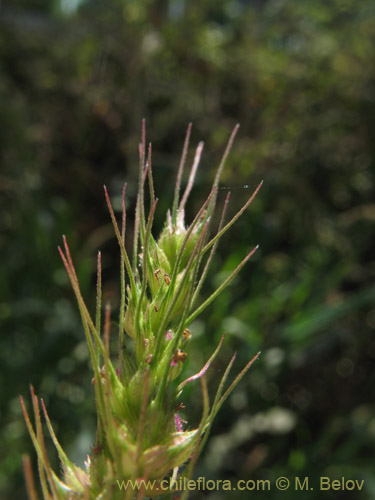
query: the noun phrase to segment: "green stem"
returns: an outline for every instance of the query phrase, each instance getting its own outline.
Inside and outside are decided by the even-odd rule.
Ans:
[[[206,307],[212,303],[221,292],[225,289],[238,273],[259,247],[259,245],[257,245],[242,261],[230,275],[209,298],[204,301],[187,319],[186,324],[190,324]],[[204,248],[203,251],[204,253]]]
[[[225,227],[216,234],[214,238],[212,238],[208,244],[204,247],[203,252],[204,254],[208,250],[214,245],[216,241],[220,239],[223,235],[237,220],[253,201],[261,187],[263,183],[263,181],[261,181],[261,182],[257,187],[252,195],[242,208],[238,211],[236,215],[227,223]]]

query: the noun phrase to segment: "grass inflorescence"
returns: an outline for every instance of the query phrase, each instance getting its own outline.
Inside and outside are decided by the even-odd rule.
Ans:
[[[111,311],[109,306],[102,307],[101,253],[97,260],[97,298],[95,316],[91,315],[83,299],[67,240],[63,236],[63,247],[59,251],[77,300],[91,359],[97,416],[97,431],[94,445],[85,463],[85,470],[72,463],[57,440],[43,401],[41,405],[49,433],[58,453],[63,472],[62,479],[51,468],[44,441],[39,399],[31,387],[32,404],[35,421],[33,426],[22,397],[21,402],[27,426],[37,454],[40,483],[44,499],[116,500],[125,497],[117,482],[127,480],[142,486],[126,489],[125,499],[163,496],[165,492],[160,489],[161,481],[167,477],[191,477],[195,463],[206,440],[214,418],[227,397],[257,358],[259,353],[252,358],[227,388],[226,382],[235,359],[235,354],[228,365],[210,405],[205,374],[223,344],[224,335],[209,359],[199,372],[179,382],[181,370],[188,356],[188,345],[191,339],[190,324],[229,284],[258,248],[253,248],[220,286],[201,304],[198,298],[220,239],[250,205],[260,188],[260,184],[246,203],[229,222],[225,222],[230,193],[226,197],[216,232],[210,237],[220,177],[239,126],[233,130],[215,176],[211,191],[189,226],[185,222],[185,211],[203,150],[203,142],[199,143],[185,190],[181,195],[181,185],[191,132],[189,124],[178,170],[172,207],[167,213],[164,227],[157,239],[153,234],[153,223],[158,201],[154,192],[151,159],[151,144],[146,148],[145,122],[139,147],[139,181],[136,207],[133,254],[130,258],[125,245],[126,229],[125,184],[122,196],[122,221],[118,224],[106,186],[104,192],[114,230],[120,249],[120,271],[121,293],[118,327],[118,357],[114,360],[110,357]],[[178,415],[183,406],[181,398],[185,385],[200,379],[204,409],[198,428],[189,429]],[[29,500],[38,499],[29,458],[24,457],[24,467]],[[146,214],[145,201],[147,188],[150,208]]]

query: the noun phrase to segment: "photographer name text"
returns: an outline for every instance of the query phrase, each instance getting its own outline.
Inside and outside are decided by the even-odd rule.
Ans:
[[[211,480],[202,476],[196,479],[189,479],[185,477],[181,477],[177,479],[165,479],[161,481],[139,479],[135,481],[129,480],[117,481],[117,485],[120,490],[132,490],[150,492],[181,491],[216,491],[220,490],[231,491],[251,491],[255,492],[268,491],[275,489],[281,491],[293,490],[298,491],[316,490],[323,491],[361,491],[364,487],[365,482],[364,479],[342,478],[332,478],[325,476],[313,479],[307,476],[303,477],[292,477],[280,476],[274,480],[262,479],[239,480],[236,482],[229,480]]]

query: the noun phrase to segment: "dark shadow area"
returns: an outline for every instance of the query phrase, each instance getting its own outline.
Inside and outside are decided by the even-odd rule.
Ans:
[[[102,249],[104,297],[116,309],[119,301],[119,254],[101,186],[107,185],[119,214],[122,185],[127,181],[128,237],[131,244],[137,187],[138,149],[142,117],[147,118],[147,139],[153,143],[153,170],[159,203],[155,220],[161,229],[171,199],[187,124],[193,122],[192,144],[187,161],[191,165],[195,146],[203,139],[205,146],[187,221],[209,193],[213,175],[235,123],[242,124],[224,172],[217,202],[222,204],[229,189],[232,193],[228,217],[241,207],[262,178],[265,182],[255,202],[221,243],[204,295],[213,291],[257,242],[261,249],[231,285],[191,328],[193,338],[184,375],[200,370],[225,330],[225,348],[207,374],[211,390],[234,352],[238,351],[235,367],[238,372],[259,349],[263,354],[218,414],[210,439],[194,473],[208,479],[271,480],[271,491],[252,493],[271,499],[292,498],[350,500],[375,498],[374,457],[375,420],[374,403],[375,372],[374,241],[375,12],[372,0],[301,1],[297,0],[234,0],[189,2],[182,0],[11,0],[0,3],[0,367],[0,498],[26,500],[21,454],[34,454],[19,405],[18,394],[28,398],[29,382],[43,396],[60,440],[73,460],[81,463],[90,449],[95,431],[93,391],[87,351],[74,297],[57,251],[63,233],[68,238],[85,298],[94,308],[96,251]],[[192,384],[186,391],[184,418],[194,426],[202,411],[200,387]],[[365,481],[362,490],[319,491],[319,477]],[[249,499],[251,491],[196,491],[190,498]],[[294,483],[288,493],[276,490],[275,480],[283,475]],[[311,490],[293,491],[295,477],[309,478]]]

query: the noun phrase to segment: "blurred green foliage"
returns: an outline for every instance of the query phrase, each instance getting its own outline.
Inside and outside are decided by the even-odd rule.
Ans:
[[[73,298],[55,248],[67,234],[86,298],[94,304],[96,248],[100,247],[104,255],[105,298],[118,305],[118,255],[100,186],[106,182],[114,196],[119,195],[123,181],[128,181],[128,233],[131,237],[136,188],[137,156],[141,117],[147,117],[149,140],[153,140],[153,166],[160,203],[160,222],[172,196],[173,183],[187,122],[194,121],[193,144],[203,139],[206,144],[194,203],[201,203],[232,126],[240,121],[241,129],[225,171],[220,199],[232,189],[231,213],[242,204],[261,178],[266,181],[255,203],[222,243],[208,289],[218,285],[254,243],[261,243],[261,250],[233,284],[192,328],[194,339],[187,372],[199,369],[224,330],[228,333],[225,352],[212,370],[210,384],[215,385],[215,370],[221,371],[235,349],[238,369],[260,348],[264,354],[218,416],[216,426],[195,474],[212,478],[266,478],[309,476],[314,485],[320,475],[365,479],[365,491],[327,494],[328,499],[374,498],[373,445],[375,435],[374,394],[375,327],[373,239],[375,213],[374,194],[374,70],[375,12],[372,0],[234,0],[189,2],[182,0],[53,0],[3,0],[0,7],[0,239],[1,399],[0,498],[25,498],[20,459],[22,452],[34,453],[19,411],[18,394],[26,395],[30,381],[45,399],[61,440],[75,459],[82,460],[93,439],[94,427],[91,381],[83,335]],[[185,416],[198,420],[201,409],[196,387],[191,390]],[[303,492],[304,498],[322,498],[316,490]],[[282,498],[283,492],[269,491],[267,498]],[[216,499],[227,498],[224,492],[206,495]],[[230,498],[248,498],[244,493],[231,492]]]

